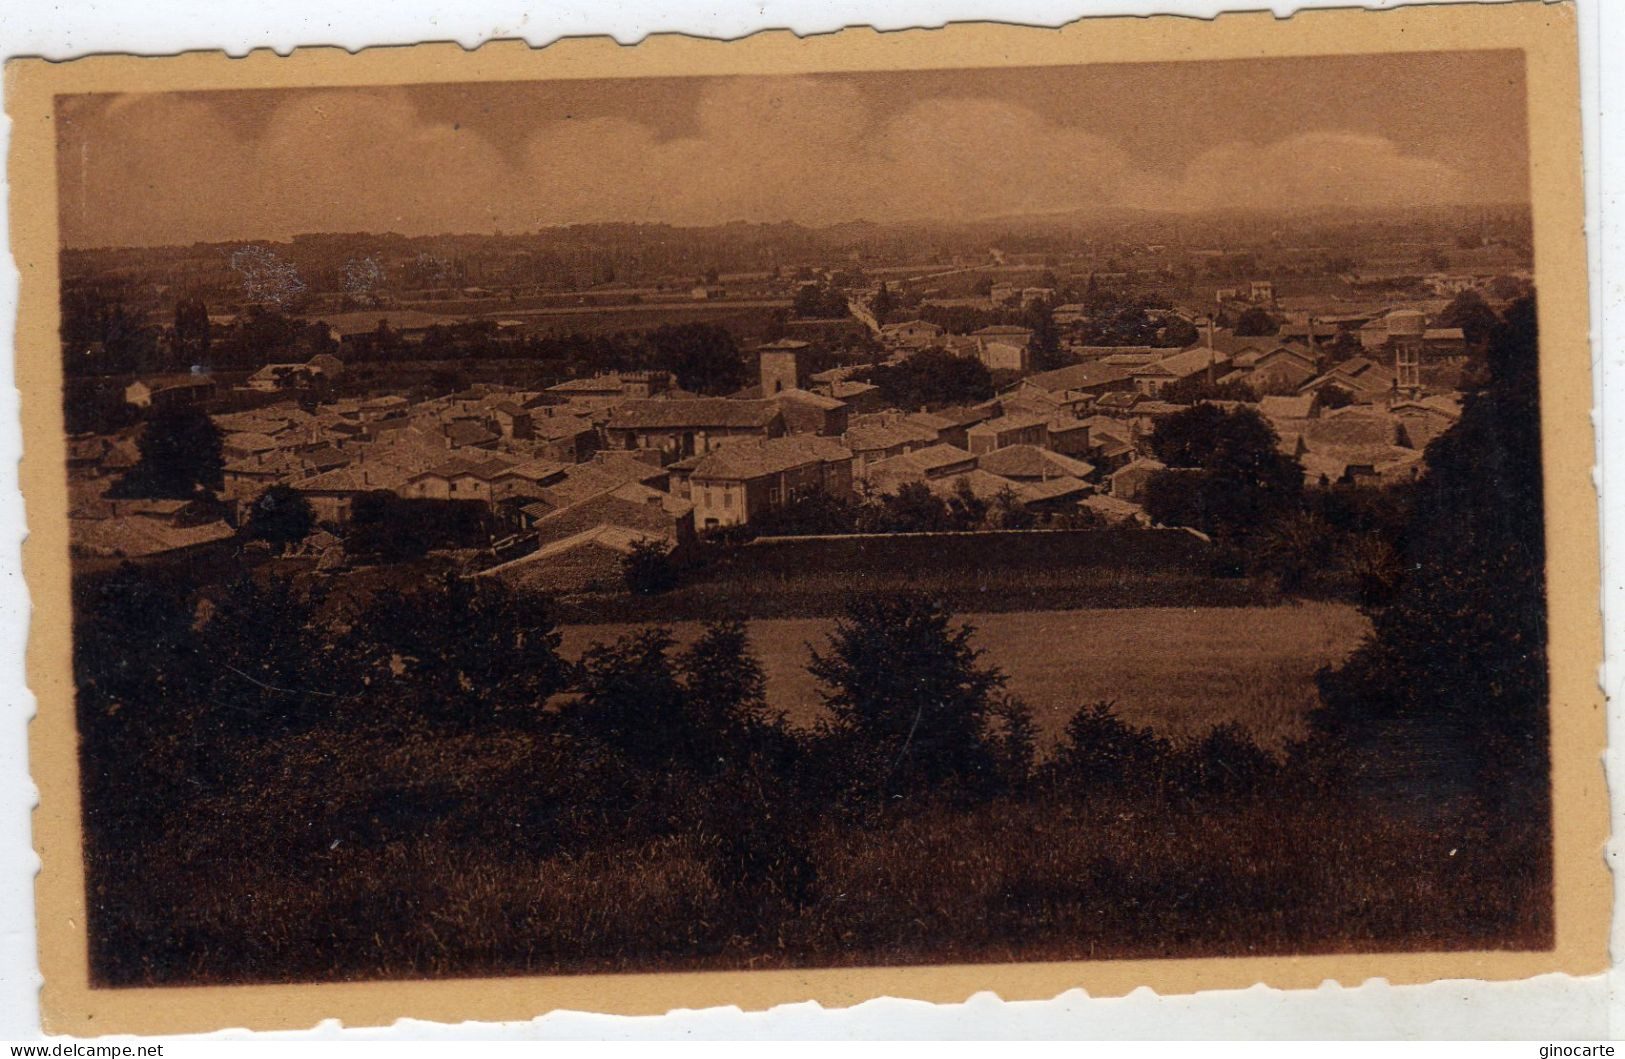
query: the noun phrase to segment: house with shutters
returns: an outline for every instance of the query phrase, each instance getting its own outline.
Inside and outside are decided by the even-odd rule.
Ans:
[[[1028,414],[1003,415],[980,423],[967,431],[968,450],[979,455],[1012,445],[1029,445],[1048,447],[1048,419],[1044,416]]]
[[[613,410],[603,429],[611,449],[654,451],[668,462],[706,453],[730,441],[748,438],[764,440],[786,434],[784,418],[777,403],[771,400],[743,400],[704,397],[639,400],[626,402]]]
[[[688,499],[693,503],[695,526],[701,530],[748,523],[766,512],[784,506],[798,497],[818,492],[838,499],[852,496],[853,455],[837,440],[811,435],[798,435],[778,438],[738,440],[721,446],[695,459],[687,474]]]

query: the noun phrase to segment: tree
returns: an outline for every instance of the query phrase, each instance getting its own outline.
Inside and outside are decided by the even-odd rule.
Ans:
[[[720,325],[708,323],[665,324],[650,333],[648,339],[653,366],[672,373],[678,386],[689,391],[710,395],[721,395],[734,392],[746,384],[747,376],[745,363],[733,334]]]
[[[1348,391],[1335,384],[1327,384],[1318,391],[1320,404],[1323,409],[1332,410],[1349,406],[1354,403],[1354,398]]]
[[[1167,384],[1159,394],[1160,400],[1173,404],[1194,404],[1200,401],[1224,401],[1255,402],[1258,396],[1246,383],[1239,381],[1209,381],[1205,371]]]
[[[1040,371],[1049,370],[1071,364],[1071,358],[1062,354],[1060,348],[1060,332],[1054,321],[1052,308],[1046,300],[1034,300],[1022,312],[1022,324],[1031,330],[1031,355],[1034,369]]]
[[[911,409],[973,403],[991,398],[994,392],[992,377],[985,365],[973,358],[956,356],[938,348],[921,351],[898,364],[878,365],[867,372],[867,380],[879,388],[882,398],[893,407]]]
[[[892,313],[897,309],[896,300],[888,284],[882,282],[870,306],[871,311],[878,322],[882,324],[889,323]]]
[[[669,654],[675,643],[666,628],[647,628],[625,635],[611,644],[596,644],[586,651],[577,665],[576,687],[581,699],[568,710],[568,717],[587,734],[612,747],[638,768],[653,769],[693,759],[686,697],[673,668]]]
[[[677,569],[670,555],[670,544],[664,540],[644,539],[633,543],[630,550],[622,559],[623,576],[628,590],[639,595],[656,595],[670,590],[677,584]]]
[[[1275,335],[1279,330],[1279,324],[1273,316],[1265,310],[1255,306],[1247,309],[1241,313],[1234,329],[1234,334],[1239,337],[1255,337]]]
[[[986,514],[986,519],[990,528],[1005,530],[1024,530],[1033,528],[1037,521],[1036,517],[1027,508],[1010,486],[1004,486],[994,498]]]
[[[191,406],[159,409],[148,417],[138,442],[139,460],[110,492],[117,495],[173,499],[194,499],[200,492],[217,491],[223,487],[224,458],[222,437],[219,430],[204,412]]]
[[[1201,341],[1201,335],[1194,323],[1182,317],[1171,315],[1164,320],[1157,344],[1164,347],[1187,348]]]
[[[953,528],[947,503],[924,483],[911,481],[903,484],[896,493],[882,498],[882,508],[887,532],[941,532]]]
[[[768,710],[765,676],[759,663],[751,652],[745,622],[731,618],[708,623],[700,637],[677,657],[678,679],[687,698],[689,726],[698,741],[696,763],[709,771],[730,760],[746,766],[752,754],[782,750],[785,732],[783,715]]]
[[[176,301],[173,330],[176,351],[178,355],[194,364],[203,364],[207,362],[211,339],[211,323],[206,306],[199,298],[184,298]]]
[[[751,527],[759,536],[816,535],[855,533],[859,514],[854,503],[848,499],[835,497],[821,490],[815,489],[808,492],[795,494],[783,505],[769,509],[751,521]]]
[[[1462,329],[1465,342],[1471,346],[1480,346],[1487,340],[1500,319],[1476,290],[1468,289],[1458,294],[1439,316],[1437,324],[1441,327]]]
[[[1170,469],[1156,474],[1147,482],[1145,507],[1155,521],[1188,526],[1220,536],[1245,536],[1261,530],[1271,520],[1298,507],[1302,493],[1303,470],[1297,459],[1278,451],[1275,431],[1253,408],[1242,407],[1230,412],[1214,404],[1199,404],[1161,419],[1151,440],[1154,453]]]
[[[849,315],[849,307],[845,295],[835,288],[815,283],[801,285],[794,298],[791,311],[793,316],[805,318],[840,318]]]
[[[832,717],[827,734],[847,749],[855,786],[892,795],[933,792],[942,789],[979,789],[996,782],[995,753],[990,743],[989,720],[993,697],[1006,681],[999,669],[980,663],[980,652],[969,644],[973,631],[968,625],[952,626],[952,616],[941,602],[919,594],[865,595],[853,600],[831,634],[827,651],[814,651],[808,670],[826,687],[821,696]]]
[[[1321,673],[1322,708],[1311,717],[1317,731],[1367,767],[1399,748],[1429,746],[1441,760],[1423,771],[1420,790],[1435,798],[1440,780],[1464,783],[1486,800],[1509,806],[1517,820],[1546,812],[1548,757],[1547,615],[1538,378],[1539,345],[1535,302],[1529,297],[1512,304],[1490,337],[1486,353],[1487,383],[1466,395],[1460,420],[1428,447],[1403,540],[1399,579],[1387,601],[1369,609],[1373,632],[1342,667]]]
[[[380,590],[353,620],[339,647],[347,662],[334,683],[368,702],[363,716],[459,732],[534,728],[545,722],[548,700],[567,686],[571,670],[558,653],[560,638],[546,600],[518,599],[503,582],[490,578],[464,578],[448,572],[443,578],[418,582],[409,591]]]
[[[314,514],[308,500],[289,485],[280,483],[267,488],[251,505],[244,531],[249,538],[269,542],[277,553],[308,536],[315,524]]]

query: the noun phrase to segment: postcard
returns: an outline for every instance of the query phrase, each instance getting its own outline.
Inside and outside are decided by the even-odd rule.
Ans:
[[[489,44],[14,61],[6,69],[28,537],[39,926],[47,1030],[84,1034],[531,1018],[558,1008],[624,1014],[723,1005],[1090,994],[1592,973],[1605,967],[1609,902],[1598,564],[1574,9],[1515,3],[1186,18],[1085,19],[1057,30],[982,24],[913,32]]]

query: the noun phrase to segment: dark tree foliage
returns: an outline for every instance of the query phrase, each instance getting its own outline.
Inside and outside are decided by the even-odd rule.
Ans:
[[[581,698],[569,708],[569,718],[586,734],[605,743],[639,769],[655,769],[690,762],[696,757],[695,732],[690,728],[687,697],[675,673],[670,655],[675,642],[666,628],[649,628],[625,635],[611,644],[595,644],[586,651],[577,665],[575,685]]]
[[[420,558],[433,549],[489,545],[494,529],[494,521],[489,507],[484,502],[405,498],[383,490],[358,495],[352,503],[351,519],[345,530],[345,551],[357,559],[387,563],[404,562]]]
[[[346,659],[345,672],[334,684],[373,703],[365,713],[386,716],[403,724],[457,732],[536,727],[542,723],[547,700],[568,684],[569,670],[557,653],[560,640],[546,603],[528,601],[521,606],[500,582],[487,578],[465,579],[450,574],[407,591],[381,590],[353,620],[340,646]]]
[[[1488,339],[1499,322],[1499,318],[1476,290],[1469,289],[1457,294],[1437,319],[1437,326],[1448,328],[1462,328],[1464,340],[1470,346],[1480,346]]]
[[[1031,330],[1030,353],[1033,371],[1045,371],[1066,366],[1074,361],[1060,350],[1060,331],[1054,320],[1052,307],[1047,301],[1037,300],[1026,306],[1022,313],[1021,324]]]
[[[1416,487],[1403,546],[1402,576],[1388,601],[1371,609],[1372,635],[1343,666],[1320,676],[1323,707],[1313,718],[1320,734],[1361,751],[1358,760],[1376,762],[1396,748],[1409,759],[1433,759],[1428,781],[1435,789],[1442,772],[1491,800],[1535,812],[1545,804],[1548,761],[1545,559],[1538,384],[1538,333],[1534,300],[1516,301],[1490,336],[1486,357],[1489,382],[1466,396],[1461,420],[1426,449],[1426,471]]]
[[[1258,337],[1274,335],[1279,332],[1279,323],[1268,311],[1255,306],[1245,310],[1240,314],[1233,332],[1238,337]]]
[[[1118,293],[1110,291],[1098,291],[1087,299],[1089,310],[1088,317],[1074,327],[1084,344],[1104,346],[1141,345],[1157,345],[1160,340],[1160,328],[1151,318],[1144,305],[1123,299]]]
[[[277,551],[303,540],[315,526],[314,514],[308,500],[301,494],[288,485],[279,483],[268,488],[252,503],[244,529],[245,535],[251,539],[266,541]]]
[[[919,312],[919,319],[938,325],[950,334],[970,334],[982,328],[998,323],[1013,322],[1005,319],[1006,312],[959,305],[932,304],[923,305]]]
[[[109,492],[111,496],[192,499],[202,492],[219,491],[223,485],[224,458],[221,433],[206,413],[190,406],[156,410],[148,417],[138,442],[139,460]]]
[[[263,738],[283,732],[304,730],[330,717],[339,699],[335,656],[323,631],[312,619],[319,601],[297,591],[288,581],[274,578],[262,581],[242,575],[208,597],[202,611],[207,615],[194,637],[193,649],[202,702],[208,704],[209,721],[221,731],[225,743],[242,737]]]
[[[680,388],[701,394],[720,395],[731,393],[745,385],[749,374],[734,335],[721,325],[707,323],[663,324],[647,336],[652,366],[671,372]]]
[[[174,314],[173,335],[175,351],[180,358],[199,365],[206,363],[210,349],[212,326],[206,306],[200,298],[184,298],[177,301]]]
[[[822,535],[852,533],[858,530],[860,512],[859,505],[849,499],[834,497],[821,490],[815,490],[795,495],[786,504],[769,509],[753,519],[751,525],[758,536]]]
[[[324,326],[307,324],[304,320],[261,305],[254,305],[237,317],[231,326],[212,337],[210,365],[217,368],[240,369],[258,368],[267,363],[304,360],[318,352],[327,352],[328,331]]]
[[[992,377],[985,365],[973,358],[956,356],[940,348],[923,350],[895,365],[878,365],[868,370],[865,380],[878,387],[884,401],[894,407],[912,410],[960,404],[971,404],[991,398],[994,392]]]
[[[1346,407],[1354,403],[1354,398],[1349,392],[1334,384],[1327,384],[1318,391],[1320,405],[1325,409],[1330,410]]]
[[[138,424],[141,419],[141,411],[125,399],[123,383],[117,380],[69,378],[65,380],[63,393],[64,429],[69,436],[83,433],[112,434]]]
[[[61,334],[64,370],[69,375],[112,374],[169,369],[180,365],[166,362],[160,351],[158,330],[143,323],[141,311],[125,308],[125,292],[117,288],[65,287],[61,295]]]
[[[827,650],[813,652],[809,670],[825,687],[822,698],[831,716],[826,736],[843,749],[854,786],[890,796],[946,790],[984,791],[997,781],[996,754],[988,725],[994,697],[1006,680],[997,668],[981,663],[979,651],[970,645],[971,627],[952,625],[952,616],[941,603],[918,594],[861,597],[853,600],[833,630]]]
[[[1201,341],[1201,335],[1196,326],[1190,321],[1180,316],[1169,316],[1164,322],[1156,345],[1184,349]]]
[[[1152,518],[1165,524],[1184,525],[1219,536],[1246,536],[1263,529],[1270,520],[1296,508],[1302,493],[1303,469],[1296,459],[1278,451],[1274,431],[1253,408],[1240,408],[1230,411],[1214,404],[1200,404],[1161,419],[1151,442],[1155,454],[1171,469],[1154,475],[1147,484],[1145,505]]]
[[[1248,385],[1239,381],[1221,382],[1208,380],[1205,372],[1167,384],[1158,395],[1161,400],[1175,404],[1193,404],[1199,401],[1226,401],[1255,402],[1259,397]]]
[[[185,793],[189,778],[191,729],[200,686],[193,631],[194,614],[185,585],[176,579],[160,578],[127,563],[113,573],[75,577],[73,585],[73,663],[87,837],[115,833],[139,842],[163,809]],[[130,650],[132,630],[139,630],[141,651]]]
[[[749,931],[773,917],[775,905],[796,908],[807,902],[817,873],[806,844],[816,817],[802,800],[794,772],[800,760],[799,743],[780,714],[767,709],[765,675],[750,649],[745,623],[733,618],[709,623],[700,637],[677,657],[675,666],[687,713],[686,765],[705,783],[702,828],[714,838],[712,873],[720,887],[734,896],[741,929]]]
[[[793,316],[802,318],[829,319],[845,317],[850,313],[846,297],[841,291],[832,287],[818,284],[806,284],[799,288],[794,297],[791,311]]]
[[[947,502],[937,495],[923,482],[906,482],[894,494],[883,496],[878,511],[873,512],[871,517],[880,524],[866,528],[870,532],[941,532],[956,528]]]
[[[870,305],[870,310],[880,324],[885,324],[891,322],[893,315],[898,308],[897,298],[888,284],[883,282]]]
[[[1011,487],[1006,486],[994,497],[985,514],[988,528],[1002,530],[1023,530],[1032,529],[1037,523],[1037,518],[1016,495]]]
[[[648,539],[635,542],[630,550],[622,559],[622,572],[627,587],[631,592],[641,595],[655,595],[668,591],[676,586],[678,579],[676,564],[670,554],[669,546],[663,541]]]
[[[1063,737],[1047,765],[1048,776],[1064,787],[1081,793],[1122,792],[1136,788],[1153,789],[1165,782],[1165,773],[1173,748],[1170,742],[1147,729],[1130,726],[1116,715],[1113,704],[1103,702],[1081,707],[1067,724]]]
[[[698,639],[676,657],[676,670],[686,701],[695,752],[693,764],[705,771],[714,771],[730,761],[744,768],[759,754],[781,761],[787,752],[784,716],[767,708],[765,675],[750,649],[747,628],[740,619],[725,619],[708,624]]]

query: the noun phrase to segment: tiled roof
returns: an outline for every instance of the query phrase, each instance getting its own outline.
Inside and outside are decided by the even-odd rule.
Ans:
[[[1329,416],[1307,422],[1304,434],[1306,443],[1311,451],[1319,452],[1328,447],[1392,445],[1398,434],[1398,422],[1393,416],[1383,413],[1364,413],[1364,414]]]
[[[448,480],[463,477],[474,477],[486,481],[490,481],[502,476],[513,467],[512,460],[494,455],[485,459],[470,459],[455,457],[443,461],[412,477],[417,478],[437,477]]]
[[[277,440],[263,433],[251,432],[238,432],[224,435],[221,443],[227,448],[239,451],[253,453],[266,451],[283,447]]]
[[[797,435],[788,437],[762,440],[740,441],[724,445],[710,452],[694,466],[691,478],[709,480],[741,480],[760,477],[819,462],[836,462],[851,458],[851,452],[833,439],[809,435]]]
[[[970,428],[968,433],[979,436],[993,435],[1010,431],[1027,429],[1038,426],[1047,427],[1048,416],[1029,414],[1009,414],[985,421]]]
[[[845,402],[832,397],[797,388],[791,388],[776,393],[769,399],[775,402],[788,401],[814,407],[824,411],[836,411],[846,407]]]
[[[566,473],[570,465],[544,459],[534,459],[506,468],[497,477],[513,477],[535,482],[542,482]]]
[[[1093,488],[1090,484],[1072,476],[1061,476],[1040,481],[1018,483],[1015,490],[1018,497],[1025,502],[1031,503],[1061,499],[1066,497],[1079,496],[1092,492]]]
[[[458,420],[444,426],[444,434],[457,446],[474,446],[498,440],[500,436],[481,423],[471,420]]]
[[[109,518],[85,519],[69,519],[69,544],[81,554],[106,557],[140,557],[230,538],[236,532],[222,520],[194,526],[177,527],[165,520],[136,515]]]
[[[592,394],[624,391],[625,384],[619,375],[610,374],[581,379],[567,380],[547,388],[547,392],[566,394]]]
[[[576,437],[582,434],[595,431],[592,422],[584,417],[565,415],[555,416],[532,417],[532,431],[533,435],[544,440],[559,440]]]
[[[1164,375],[1180,379],[1187,378],[1207,369],[1210,365],[1217,369],[1228,365],[1231,356],[1223,351],[1202,347],[1195,347],[1160,359],[1151,364],[1133,371],[1133,375]]]
[[[843,437],[848,448],[854,451],[873,451],[911,444],[922,446],[935,443],[938,439],[938,432],[903,420],[878,421],[873,419],[851,424]]]
[[[1028,385],[1057,393],[1115,383],[1130,378],[1131,368],[1093,361],[1029,375],[1024,381]]]
[[[1259,411],[1267,418],[1273,419],[1280,418],[1303,419],[1312,415],[1315,409],[1316,397],[1312,393],[1294,396],[1267,395],[1259,400]]]
[[[631,401],[613,410],[606,426],[610,429],[657,429],[722,427],[727,428],[766,428],[780,413],[773,401],[732,400],[727,398],[696,398],[679,400],[652,399]]]
[[[987,472],[1010,478],[1046,478],[1067,476],[1081,478],[1093,472],[1093,465],[1031,445],[1016,445],[999,449],[979,456],[977,466]]]

